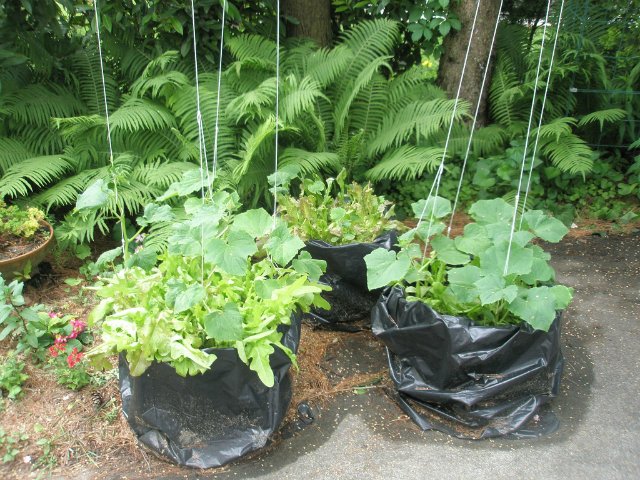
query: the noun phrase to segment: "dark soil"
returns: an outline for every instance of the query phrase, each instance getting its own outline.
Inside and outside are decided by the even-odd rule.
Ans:
[[[48,227],[40,227],[31,238],[25,238],[10,234],[6,234],[0,235],[0,261],[12,259],[30,252],[36,249],[45,243],[49,239],[50,233]]]

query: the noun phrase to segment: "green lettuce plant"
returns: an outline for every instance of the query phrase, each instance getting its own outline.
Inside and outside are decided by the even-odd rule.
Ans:
[[[7,206],[4,202],[0,201],[0,238],[4,235],[11,235],[27,239],[31,238],[40,227],[40,223],[44,218],[44,214],[41,210],[32,207],[25,209],[21,209],[15,205]]]
[[[329,178],[325,181],[317,179],[304,179],[301,183],[301,192],[297,198],[286,195],[279,199],[280,211],[283,217],[292,228],[295,234],[304,240],[322,240],[337,245],[358,242],[370,242],[387,230],[397,229],[399,225],[392,217],[394,212],[393,205],[382,197],[376,195],[370,184],[362,185],[357,183],[345,184],[346,170],[343,169],[335,178]]]
[[[325,267],[325,262],[312,259],[307,252],[300,252],[305,243],[292,235],[284,222],[271,216],[263,209],[250,210],[236,215],[235,210],[239,207],[237,193],[217,192],[209,202],[190,197],[184,204],[185,219],[174,224],[167,250],[159,256],[159,265],[143,267],[129,262],[127,267],[120,270],[97,287],[97,294],[103,299],[90,316],[90,322],[102,321],[102,343],[88,354],[99,365],[111,354],[125,352],[131,375],[140,376],[154,361],[169,363],[181,376],[194,375],[207,371],[216,359],[215,354],[204,352],[205,348],[235,348],[241,360],[254,370],[265,385],[273,386],[274,378],[268,357],[279,347],[295,362],[295,355],[282,344],[282,326],[290,324],[292,314],[299,310],[308,311],[312,305],[329,308],[319,293],[328,289],[317,282]],[[172,213],[170,207],[151,204],[146,207],[144,216],[137,220],[140,225],[147,226],[171,220]]]
[[[514,233],[510,251],[509,244],[513,207],[502,199],[482,200],[471,205],[469,214],[476,221],[465,226],[463,234],[452,239],[442,233],[446,226],[440,221],[451,213],[450,202],[440,197],[432,197],[412,205],[417,217],[423,212],[427,214],[418,226],[399,237],[400,252],[378,249],[365,257],[368,271],[368,285],[370,289],[399,284],[404,287],[408,301],[422,301],[441,313],[468,317],[480,325],[499,325],[528,323],[535,329],[547,331],[554,320],[558,311],[567,307],[572,297],[572,288],[554,284],[555,272],[549,264],[550,255],[534,242],[538,239],[550,242],[559,242],[568,231],[562,223],[538,210],[524,212],[520,226]]]

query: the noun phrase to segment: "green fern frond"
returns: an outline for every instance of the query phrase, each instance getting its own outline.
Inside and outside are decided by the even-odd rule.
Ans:
[[[121,107],[110,116],[110,121],[112,129],[116,134],[119,130],[122,134],[134,132],[144,129],[151,130],[160,130],[166,128],[170,128],[175,126],[175,120],[173,114],[165,107],[148,99],[136,98],[132,97],[125,101]]]
[[[584,175],[592,170],[593,162],[593,152],[584,140],[572,133],[562,135],[558,138],[541,138],[540,146],[540,150],[543,155],[551,159],[554,165],[563,171],[573,174],[580,174]]]
[[[627,117],[627,113],[625,110],[618,108],[609,108],[611,109],[600,110],[590,113],[581,117],[578,123],[578,126],[584,126],[598,122],[601,132],[604,128],[605,123],[614,123]]]
[[[149,91],[151,91],[151,97],[156,98],[161,97],[168,98],[178,89],[191,83],[190,79],[183,73],[178,71],[170,71],[159,73],[150,77],[140,77],[132,86],[132,95],[135,97],[143,97]]]
[[[263,119],[265,118],[266,111],[272,111],[275,104],[276,83],[275,78],[271,77],[263,82],[254,90],[245,93],[238,96],[227,105],[225,112],[230,121],[237,123],[242,120]]]
[[[310,77],[304,77],[299,83],[293,76],[286,80],[288,85],[286,93],[281,99],[281,112],[283,121],[287,123],[291,123],[304,112],[312,111],[315,107],[316,101],[320,98],[328,99],[323,93],[318,82]]]
[[[166,190],[171,184],[181,180],[184,173],[194,168],[194,164],[189,162],[164,162],[157,160],[152,162],[141,164],[132,172],[132,177],[143,184]]]
[[[252,173],[255,169],[251,166],[256,162],[253,162],[254,156],[259,149],[263,146],[264,142],[272,138],[275,132],[275,117],[272,115],[262,122],[254,129],[252,129],[248,137],[243,140],[242,150],[240,153],[240,163],[234,168],[233,175],[235,181],[240,181],[251,169]]]
[[[552,120],[550,123],[540,126],[539,130],[541,139],[551,139],[555,138],[557,142],[563,136],[572,134],[573,128],[576,124],[577,120],[572,117],[563,117]],[[531,134],[532,137],[536,135],[538,129],[534,129]]]
[[[292,165],[297,166],[301,174],[305,176],[310,176],[319,172],[337,172],[340,167],[340,160],[337,153],[327,152],[311,152],[291,147],[284,150],[280,156],[279,161],[279,169]]]
[[[244,66],[254,67],[270,71],[275,71],[276,51],[276,45],[274,41],[265,37],[257,35],[242,35],[229,39],[226,44],[226,47],[237,61],[232,64],[232,68],[239,72]]]
[[[304,65],[304,74],[314,79],[320,86],[325,87],[333,83],[343,75],[353,58],[353,53],[349,48],[343,45],[339,45],[331,49],[320,49],[303,59]]]
[[[53,129],[48,126],[20,125],[13,133],[14,137],[23,143],[26,148],[38,155],[53,155],[64,150],[65,143],[58,131]]]
[[[61,178],[71,169],[72,165],[68,159],[62,156],[56,155],[28,158],[11,166],[4,174],[0,181],[0,198],[7,196],[14,198],[20,196],[26,196],[33,192],[35,188],[42,188],[48,184]]]
[[[418,142],[423,138],[429,137],[451,121],[452,114],[454,110],[455,100],[433,100],[424,102],[413,102],[394,115],[386,117],[375,136],[368,147],[368,154],[372,156],[382,152],[393,146],[398,147],[412,137],[416,138]],[[461,119],[468,109],[467,102],[459,101],[454,121]]]
[[[79,50],[71,56],[70,63],[75,81],[75,90],[78,96],[86,107],[88,113],[93,114],[104,114],[105,109],[104,100],[104,91],[106,92],[109,111],[114,111],[119,102],[119,92],[117,83],[113,77],[108,61],[101,65],[97,49],[97,45],[93,42],[88,42]],[[104,82],[105,90],[103,90],[101,71],[101,66],[104,71]]]
[[[75,205],[78,196],[97,178],[106,178],[108,174],[107,166],[99,169],[90,169],[81,171],[77,174],[57,182],[49,188],[37,195],[33,197],[33,201],[47,210],[47,211],[54,207],[67,206]]]
[[[83,111],[83,105],[71,92],[62,87],[54,85],[32,84],[0,98],[0,110],[16,121],[26,125],[48,126],[51,118],[75,116]]]
[[[12,138],[0,138],[0,174],[2,174],[14,165],[21,161],[33,156],[33,153],[21,142]]]
[[[389,115],[389,104],[388,81],[380,74],[375,74],[369,83],[356,97],[352,103],[348,118],[347,131],[363,132],[363,141],[368,142],[371,137],[377,132],[378,128],[382,123],[385,117]]]
[[[399,148],[390,152],[384,156],[380,162],[366,172],[366,177],[370,180],[374,182],[382,180],[395,180],[414,179],[419,177],[426,171],[432,171],[438,166],[442,159],[444,151],[441,147],[417,147],[409,145],[404,145]]]

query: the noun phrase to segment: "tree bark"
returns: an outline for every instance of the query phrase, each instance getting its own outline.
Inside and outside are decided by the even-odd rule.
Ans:
[[[329,46],[332,40],[331,19],[331,0],[284,0],[283,5],[283,10],[285,15],[295,18],[299,23],[295,24],[289,23],[287,29],[287,36],[292,37],[308,37],[313,39],[321,46]]]
[[[487,62],[497,14],[499,10],[500,0],[483,0],[479,9],[475,30],[471,39],[471,46],[461,90],[460,96],[470,102],[473,114],[479,96],[484,72],[486,68],[492,68],[492,61]],[[460,0],[453,5],[453,10],[461,21],[462,27],[460,31],[451,33],[444,38],[443,45],[443,54],[440,60],[438,76],[438,82],[451,96],[455,96],[459,83],[476,7],[476,2],[472,0]],[[489,71],[480,104],[478,119],[478,126],[486,125],[488,121],[488,109],[487,100],[492,71]],[[491,57],[495,57],[495,48]]]

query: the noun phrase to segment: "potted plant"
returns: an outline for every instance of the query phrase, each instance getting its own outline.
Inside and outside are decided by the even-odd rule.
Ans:
[[[264,446],[285,415],[292,394],[288,371],[295,358],[299,335],[299,311],[308,311],[312,305],[327,306],[319,294],[328,288],[317,283],[325,265],[301,250],[303,242],[291,234],[286,224],[260,209],[234,214],[239,205],[236,194],[219,192],[208,202],[192,198],[184,203],[185,218],[176,222],[169,206],[148,205],[138,222],[142,229],[159,222],[175,221],[166,252],[160,254],[158,266],[130,266],[105,279],[96,292],[103,299],[91,315],[91,322],[101,321],[103,343],[88,354],[98,364],[112,354],[120,354],[120,384],[124,413],[141,442],[179,464],[201,468],[219,466]]]
[[[470,209],[470,216],[476,221],[465,226],[463,235],[451,239],[441,233],[445,227],[439,220],[451,213],[450,203],[445,199],[432,197],[413,206],[415,212],[428,212],[427,218],[415,228],[400,237],[398,252],[379,249],[366,257],[370,289],[387,286],[372,313],[372,330],[387,346],[391,375],[398,392],[398,400],[405,411],[424,429],[437,428],[461,437],[482,438],[528,431],[532,419],[540,419],[540,406],[557,395],[563,364],[559,341],[561,311],[567,307],[572,297],[572,289],[554,283],[554,271],[548,263],[550,256],[534,241],[558,242],[568,231],[562,223],[537,210],[524,212],[509,247],[513,207],[501,199],[477,201]]]
[[[279,200],[279,210],[282,217],[292,228],[294,233],[305,241],[307,250],[313,258],[324,260],[327,264],[327,273],[321,280],[332,287],[331,292],[326,295],[332,307],[330,311],[314,309],[313,318],[325,323],[347,322],[367,317],[380,292],[370,294],[367,285],[366,267],[363,257],[379,248],[390,250],[396,242],[399,223],[393,220],[393,205],[382,197],[376,195],[371,184],[345,183],[346,171],[344,169],[334,178],[329,178],[325,181],[318,179],[303,179],[300,184],[300,192],[298,196],[283,195]]]
[[[52,244],[54,236],[52,226],[44,220],[44,214],[41,210],[31,207],[26,209],[22,209],[15,205],[8,205],[0,200],[0,273],[9,282],[16,274],[24,272],[36,267],[42,261]]]

